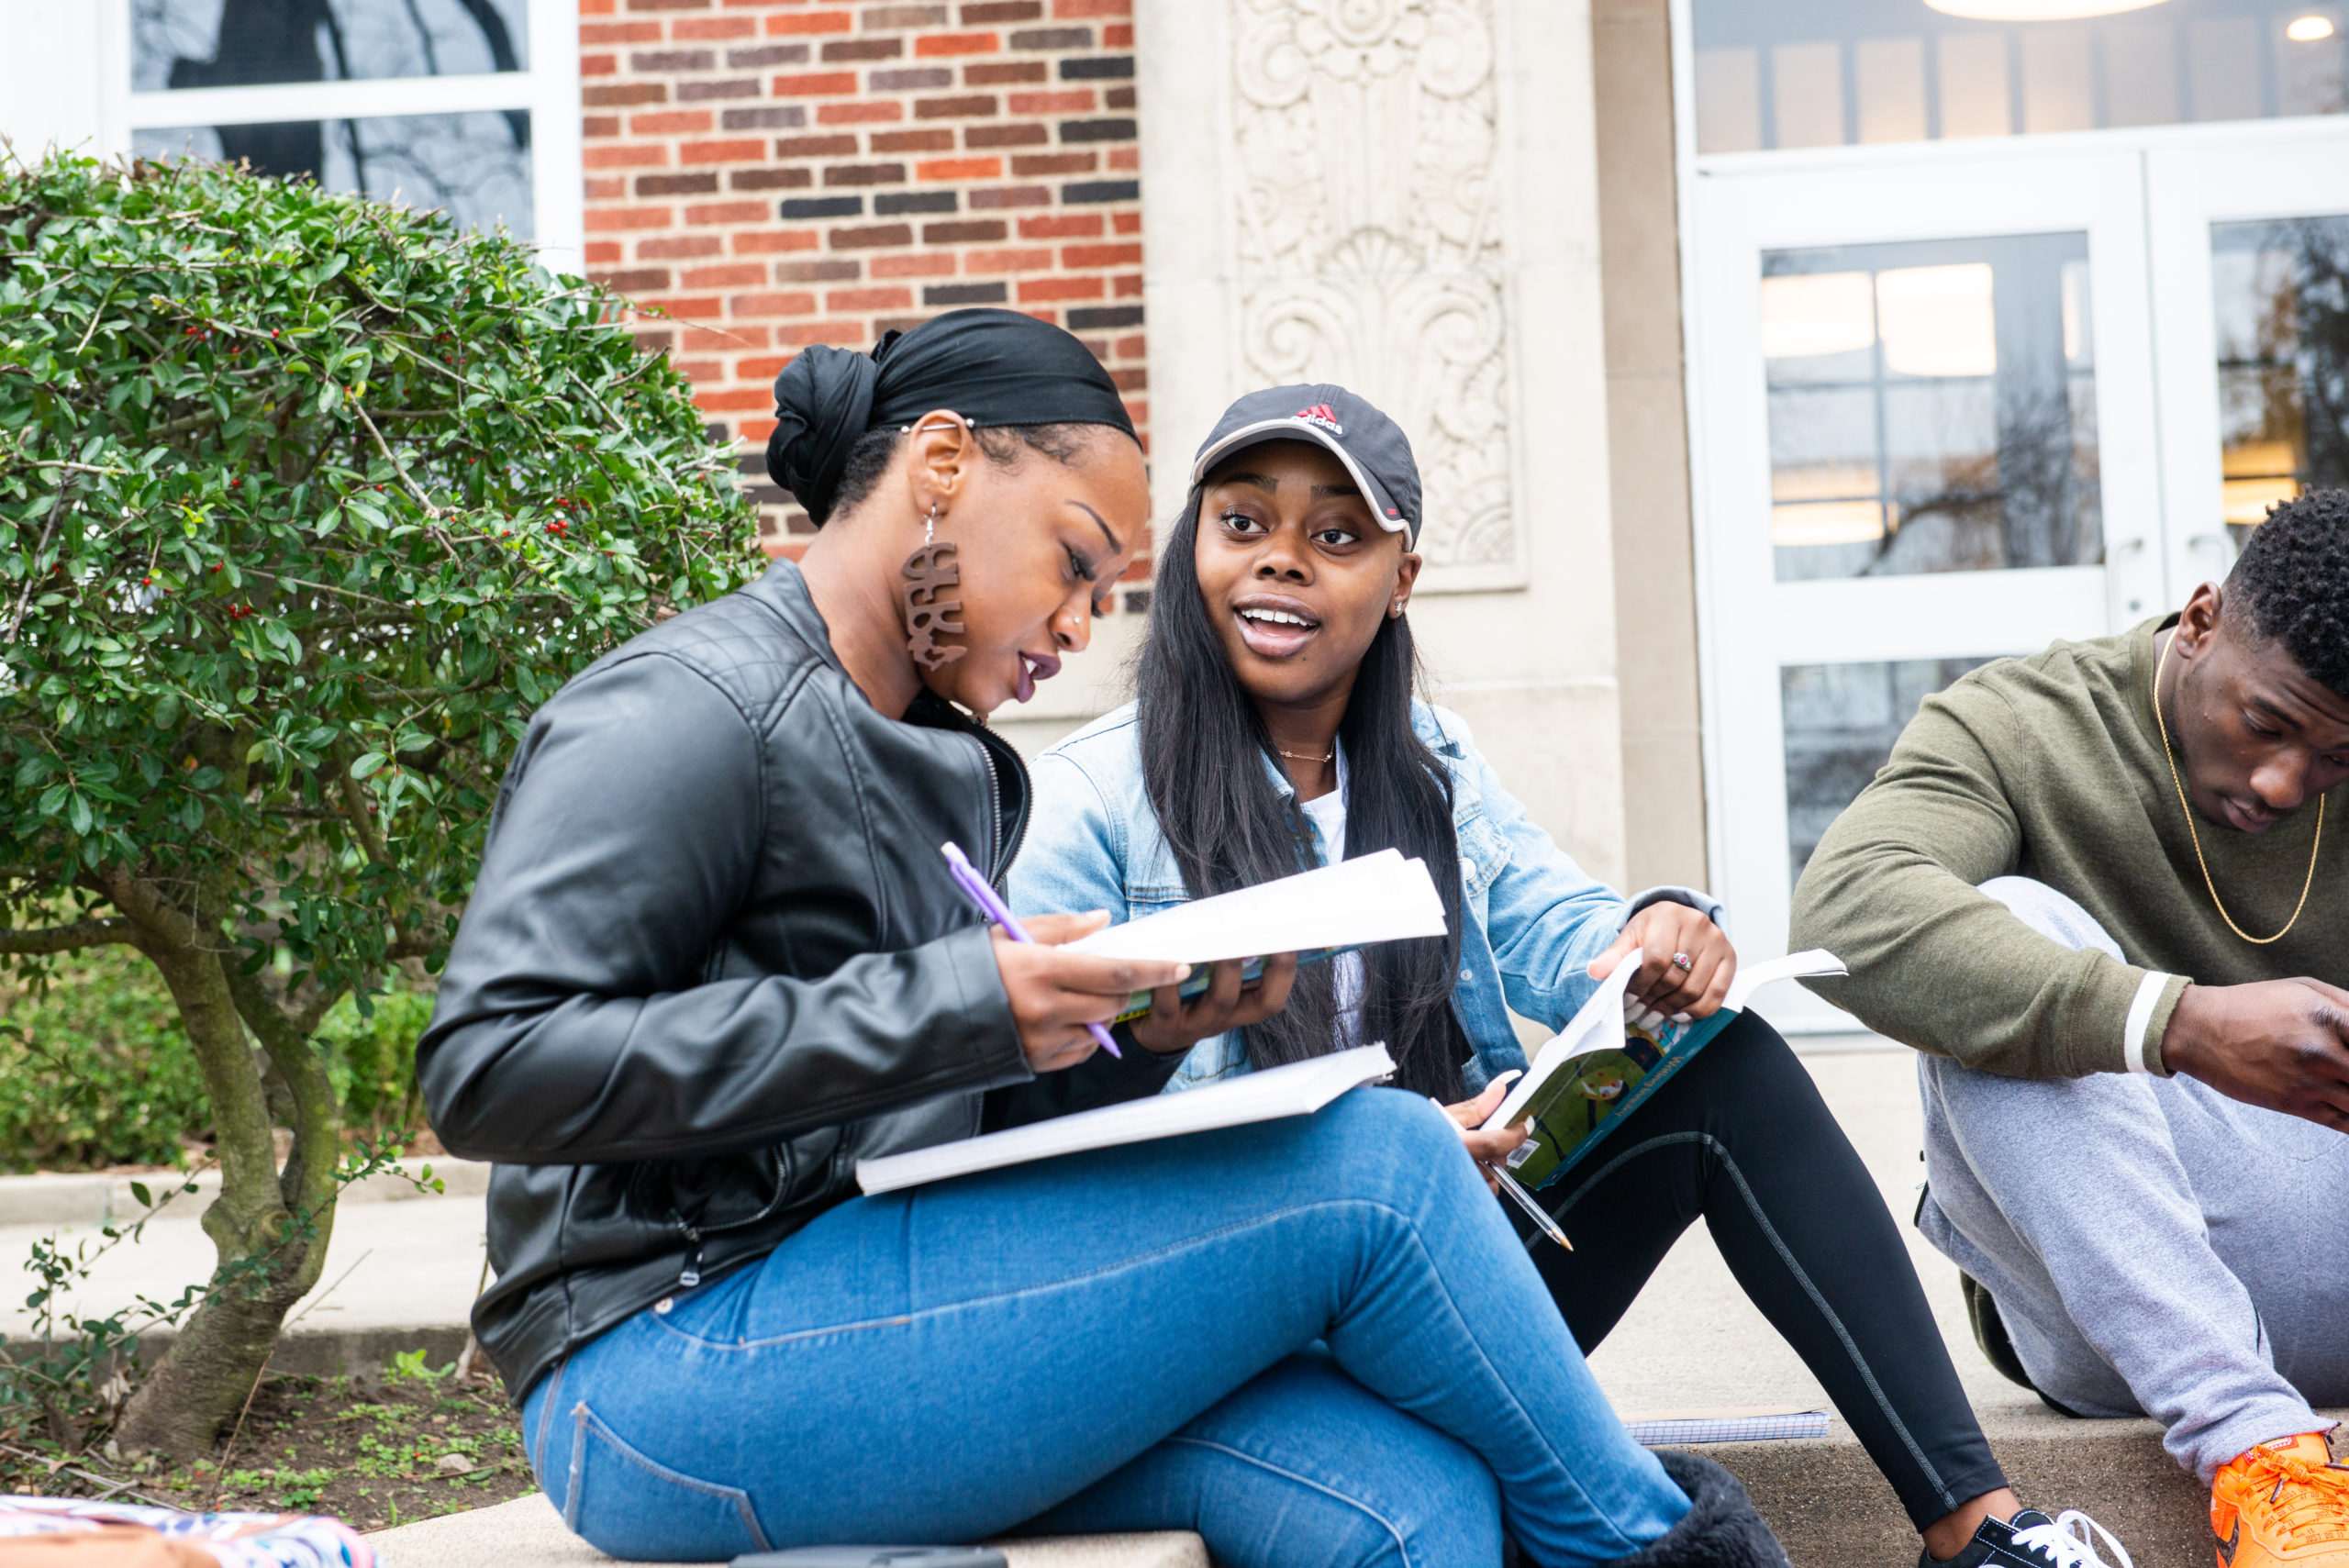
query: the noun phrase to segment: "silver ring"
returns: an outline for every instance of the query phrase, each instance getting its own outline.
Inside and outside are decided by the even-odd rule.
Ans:
[[[1692,972],[1693,964],[1689,954],[1683,952],[1675,952],[1670,962],[1673,966],[1686,972]]]

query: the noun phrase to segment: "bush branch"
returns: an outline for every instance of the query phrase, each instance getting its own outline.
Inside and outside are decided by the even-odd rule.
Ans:
[[[139,937],[129,920],[117,917],[86,920],[61,926],[23,929],[0,929],[0,953],[17,954],[55,953],[112,944],[139,946]]]

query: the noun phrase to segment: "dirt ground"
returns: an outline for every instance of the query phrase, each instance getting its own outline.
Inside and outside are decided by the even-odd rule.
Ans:
[[[518,1422],[495,1376],[486,1374],[461,1384],[448,1369],[431,1373],[411,1363],[373,1378],[268,1377],[258,1389],[239,1431],[211,1456],[181,1466],[152,1459],[117,1464],[94,1454],[65,1456],[52,1444],[23,1439],[0,1443],[0,1491],[50,1496],[107,1496],[196,1511],[240,1510],[329,1514],[365,1531],[498,1503],[538,1489],[523,1457]]]

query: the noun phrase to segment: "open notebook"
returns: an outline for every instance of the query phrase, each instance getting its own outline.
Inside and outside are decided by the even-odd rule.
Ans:
[[[1178,1095],[1159,1095],[917,1151],[858,1162],[857,1181],[864,1194],[879,1194],[959,1175],[1082,1151],[1312,1113],[1353,1088],[1386,1078],[1395,1068],[1384,1045],[1370,1045],[1241,1076]]]

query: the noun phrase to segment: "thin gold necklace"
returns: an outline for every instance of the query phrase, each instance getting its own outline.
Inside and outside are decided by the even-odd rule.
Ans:
[[[2253,945],[2267,945],[2281,940],[2292,929],[2303,908],[2312,884],[2321,840],[2325,797],[2320,794],[2310,864],[2301,895],[2290,917],[2275,935],[2264,938],[2252,936],[2232,918],[2218,894],[2200,845],[2194,818],[2171,748],[2162,706],[2161,686],[2170,644],[2165,643],[2157,662],[2154,705],[2165,755],[2199,864],[2214,905],[2225,923],[2241,939]]]
[[[1333,759],[1335,751],[1319,756],[1289,752],[1276,747],[1275,751],[1282,757],[1289,760],[1303,761],[1319,764],[1327,764]]]

